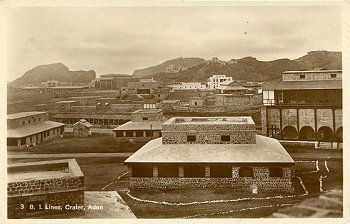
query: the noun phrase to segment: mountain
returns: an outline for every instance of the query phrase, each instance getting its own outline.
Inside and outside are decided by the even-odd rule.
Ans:
[[[54,63],[56,64],[41,65],[34,68],[26,72],[19,78],[9,83],[9,87],[13,87],[28,86],[34,84],[39,84],[46,81],[52,80],[56,80],[62,82],[85,83],[90,81],[96,78],[96,72],[92,70],[86,71],[70,71],[66,66],[61,63]]]
[[[232,63],[202,63],[189,68],[188,70],[173,74],[167,74],[163,72],[159,72],[145,77],[146,78],[152,77],[157,80],[160,80],[168,84],[174,82],[189,82],[193,81],[200,82],[206,82],[209,77],[216,74],[231,76],[236,80],[259,81],[267,81],[281,78],[282,72],[286,71],[297,70],[301,71],[304,70],[312,70],[316,68],[335,69],[342,69],[342,56],[341,52],[317,51],[311,51],[306,55],[294,60],[284,58],[271,61],[260,61],[253,57],[247,57],[229,61]]]
[[[295,60],[296,61],[308,68],[318,68],[337,69],[341,69],[342,67],[342,56],[341,52],[320,51],[311,51],[307,53],[307,55],[301,57]]]
[[[202,58],[181,58],[183,57],[175,59],[169,60],[168,60],[158,65],[142,69],[137,70],[133,71],[135,72],[131,75],[138,78],[141,78],[155,74],[164,72],[168,66],[173,65],[179,66],[188,67],[194,66],[205,62],[206,61]]]

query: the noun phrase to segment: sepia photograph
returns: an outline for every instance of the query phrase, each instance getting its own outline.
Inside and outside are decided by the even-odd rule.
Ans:
[[[328,4],[236,3],[173,2],[173,4],[155,2],[151,4],[78,7],[23,6],[14,4],[6,7],[6,15],[4,88],[6,93],[3,100],[7,121],[4,133],[6,137],[4,190],[6,221],[48,219],[72,220],[85,219],[198,219],[221,220],[234,218],[241,220],[280,220],[300,218],[346,218],[348,208],[343,206],[346,188],[343,172],[343,65],[344,7],[339,3]]]

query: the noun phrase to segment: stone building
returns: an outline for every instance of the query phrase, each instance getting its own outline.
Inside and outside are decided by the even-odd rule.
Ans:
[[[90,127],[91,129],[92,125],[84,119],[82,119],[80,120],[74,124],[73,125],[73,135],[77,137],[82,137],[91,136],[91,132]]]
[[[96,90],[113,90],[119,92],[117,93],[121,93],[121,91],[122,87],[126,87],[128,82],[136,82],[140,80],[137,78],[131,77],[130,75],[124,74],[104,74],[106,75],[101,75],[99,79],[98,77],[95,81],[95,86]]]
[[[170,91],[173,92],[179,90],[204,90],[206,89],[206,85],[201,83],[202,82],[176,82],[169,85],[167,86],[170,87]]]
[[[80,168],[75,159],[69,159],[65,160],[59,160],[21,163],[8,164],[7,202],[8,218],[21,218],[44,217],[69,213],[84,213],[84,191],[85,189],[84,176]]]
[[[219,93],[224,94],[233,94],[242,95],[246,94],[249,90],[248,88],[244,87],[239,83],[235,81],[226,81],[224,82],[223,82],[215,89],[219,90]]]
[[[277,140],[255,134],[255,125],[251,117],[173,117],[162,124],[162,138],[158,138],[149,142],[123,162],[129,167],[130,178],[129,183],[130,188],[232,188],[236,191],[257,192],[294,192],[292,181],[294,161]]]
[[[213,75],[213,76],[208,78],[208,89],[212,90],[215,89],[221,85],[221,83],[228,81],[233,81],[231,76],[227,77],[226,75]]]
[[[18,150],[25,149],[34,145],[37,145],[43,142],[62,136],[64,132],[64,128],[65,124],[48,120],[48,112],[20,112],[22,113],[11,114],[7,115],[7,150]]]
[[[326,142],[342,142],[342,134],[343,130],[342,117],[342,70],[316,70],[314,71],[290,71],[282,73],[282,81],[276,84],[264,87],[263,92],[262,122],[263,134],[269,136],[279,139],[294,140],[306,140]]]
[[[141,109],[131,113],[131,121],[119,126],[113,130],[113,134],[114,138],[117,143],[145,143],[152,139],[156,138],[161,137],[161,130],[162,124],[165,120],[163,116],[163,112],[162,109]]]

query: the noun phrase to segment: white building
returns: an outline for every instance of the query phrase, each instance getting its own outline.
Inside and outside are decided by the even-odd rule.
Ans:
[[[215,89],[221,85],[221,83],[226,82],[233,82],[232,77],[228,77],[225,75],[213,75],[213,76],[208,78],[208,89]]]
[[[167,86],[170,87],[171,91],[178,90],[204,90],[206,89],[206,85],[199,82],[177,82]]]

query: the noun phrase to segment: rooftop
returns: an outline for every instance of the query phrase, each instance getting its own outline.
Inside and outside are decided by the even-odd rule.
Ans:
[[[241,116],[243,117],[174,117],[168,120],[163,124],[165,124],[169,125],[170,124],[182,125],[193,124],[215,124],[213,125],[222,124],[255,124],[251,117],[245,116]]]
[[[162,144],[162,138],[155,139],[149,142],[131,156],[125,161],[126,164],[131,163],[277,163],[294,164],[294,161],[278,141],[278,140],[258,135],[256,135],[256,144]]]
[[[78,101],[69,100],[65,100],[67,101],[62,101],[56,102],[56,104],[60,104],[69,103],[75,103]]]
[[[131,113],[134,114],[145,114],[154,113],[158,113],[162,112],[162,109],[140,109]]]
[[[66,159],[62,160],[57,160],[34,162],[14,163],[8,165],[8,182],[10,183],[20,181],[27,181],[45,179],[60,178],[64,177],[83,176],[83,174],[80,168],[75,159]]]
[[[22,112],[13,114],[9,114],[7,115],[7,119],[14,119],[27,117],[41,114],[46,114],[46,112],[37,112],[34,111],[30,112]]]
[[[342,89],[342,80],[315,80],[311,81],[282,81],[278,83],[264,86],[263,89],[268,90],[290,90],[311,89]]]
[[[162,128],[163,121],[152,121],[134,122],[130,121],[113,129],[113,131],[122,130],[161,130]]]
[[[60,127],[65,125],[66,124],[62,123],[51,121],[43,121],[45,122],[38,123],[38,124],[22,126],[22,127],[14,129],[8,129],[7,132],[7,137],[10,138],[20,138],[28,136],[39,133],[45,131],[55,128]]]

